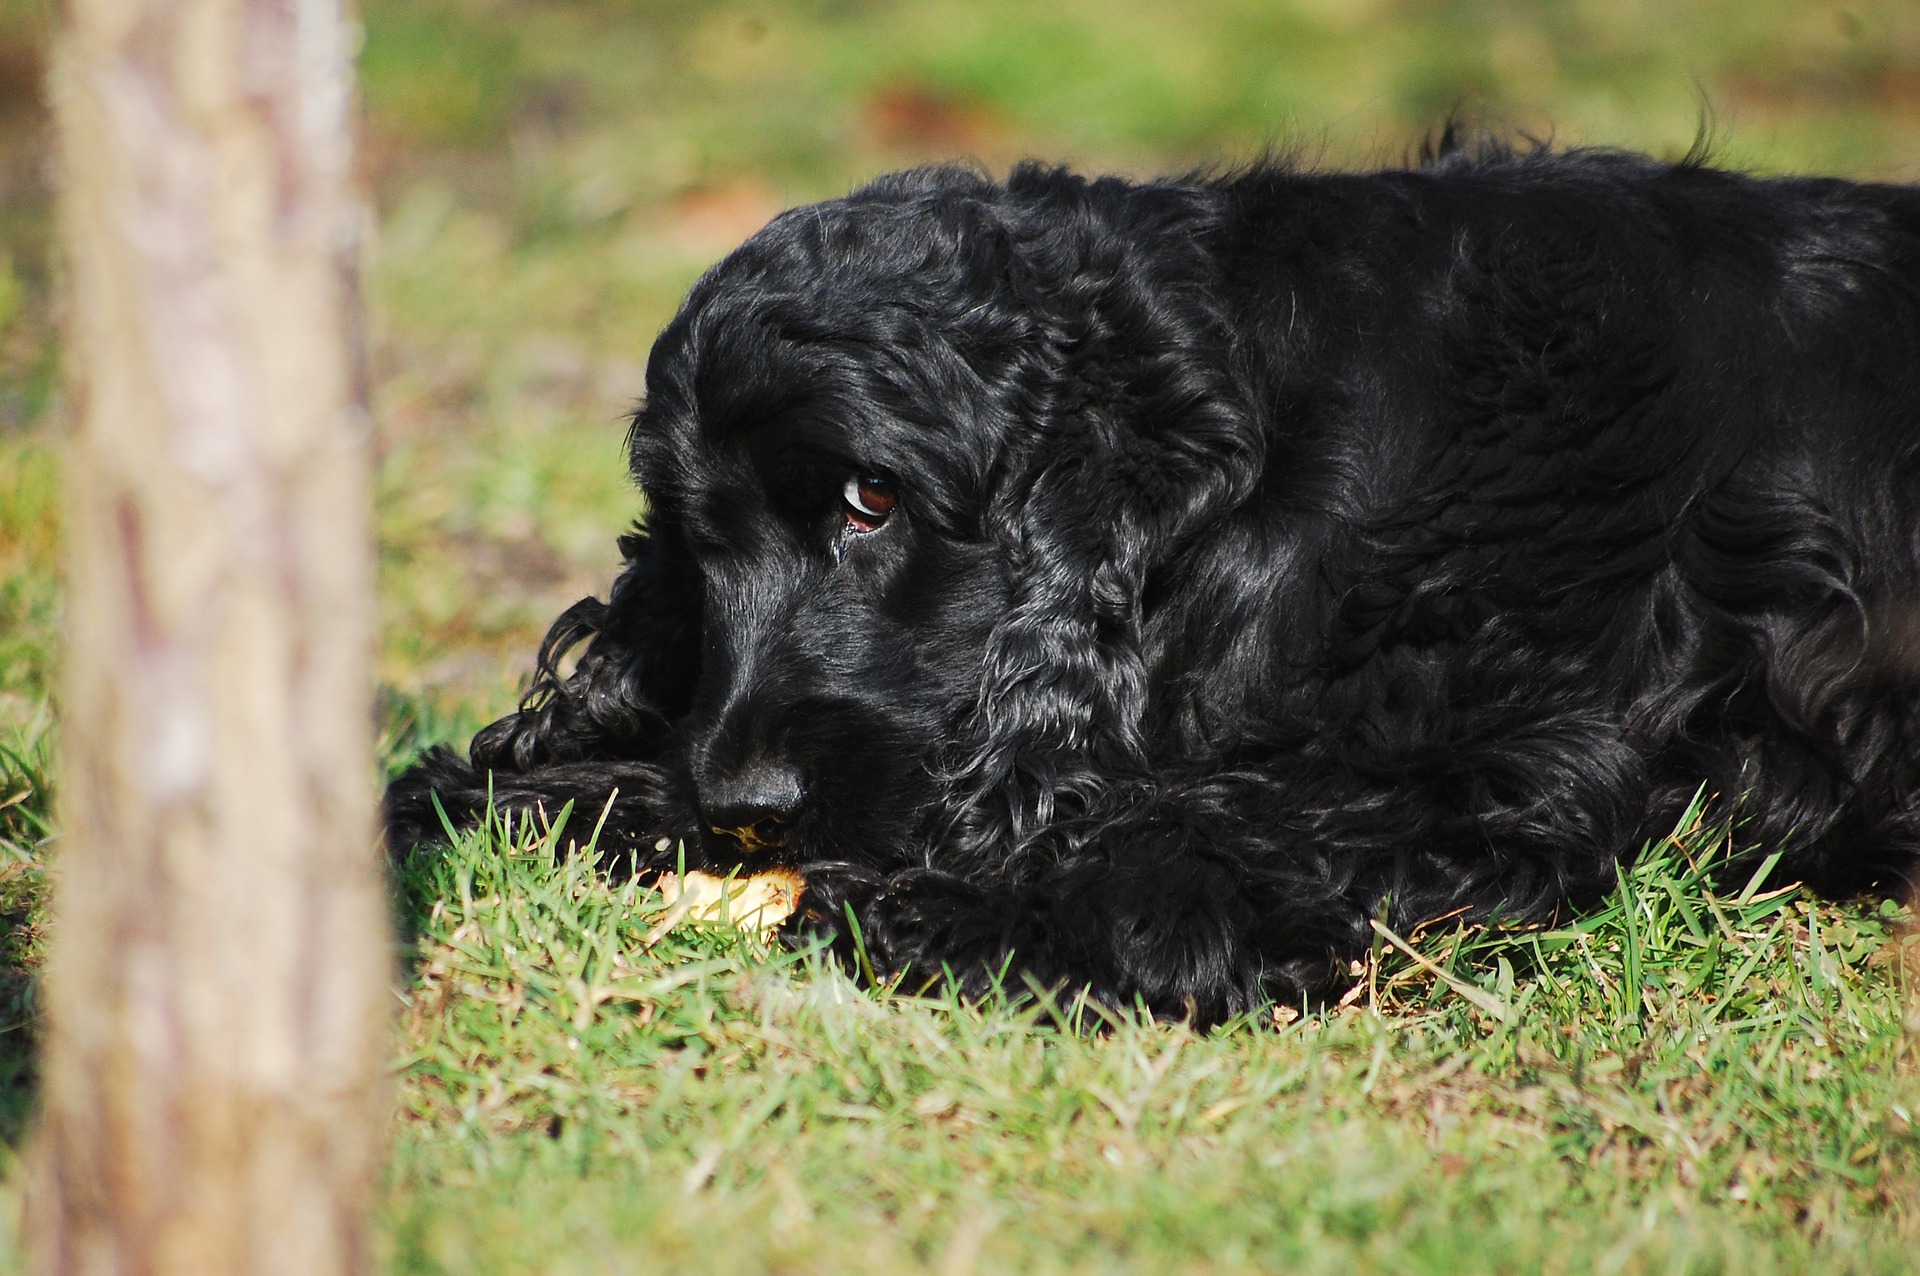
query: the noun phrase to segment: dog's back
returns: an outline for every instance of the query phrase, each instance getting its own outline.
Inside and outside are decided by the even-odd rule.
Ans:
[[[1270,617],[1280,696],[1250,712],[1274,759],[1325,759],[1304,778],[1312,806],[1352,802],[1375,840],[1383,793],[1407,816],[1395,835],[1494,882],[1508,910],[1607,888],[1619,849],[1662,832],[1701,783],[1738,804],[1742,843],[1788,851],[1788,869],[1833,892],[1895,886],[1911,876],[1920,842],[1914,807],[1920,727],[1920,195],[1910,188],[1809,179],[1761,180],[1609,152],[1450,158],[1423,170],[1351,177],[1256,171],[1221,185],[1220,279],[1236,318],[1243,382],[1268,424],[1264,499],[1243,513],[1269,537],[1314,546],[1314,571],[1287,573]],[[1222,720],[1250,721],[1245,702],[1187,707],[1183,716],[1217,747]],[[1513,861],[1537,857],[1537,901],[1513,890]],[[1421,896],[1416,874],[1398,874],[1402,896]]]

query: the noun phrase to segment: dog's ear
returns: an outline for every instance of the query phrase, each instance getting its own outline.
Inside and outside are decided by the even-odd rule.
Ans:
[[[948,773],[946,840],[998,859],[1029,844],[1045,829],[1090,808],[1116,781],[1152,782],[1142,732],[1149,677],[1143,653],[1144,596],[1153,573],[1170,562],[1202,527],[1245,502],[1264,463],[1262,434],[1231,373],[1233,338],[1208,240],[1214,218],[1207,195],[1192,189],[1084,181],[1063,172],[1029,168],[1016,171],[1006,193],[1012,208],[1004,279],[1043,330],[1033,409],[991,511],[1014,591],[1014,605],[990,637],[986,676],[963,749]]]
[[[540,646],[535,677],[518,710],[477,733],[469,749],[474,767],[523,772],[541,765],[579,760],[649,759],[663,749],[673,723],[688,712],[699,668],[701,585],[698,571],[675,526],[657,517],[649,530],[636,529],[619,541],[626,564],[604,603],[591,597],[574,604],[556,620]],[[588,644],[572,674],[563,676],[561,666],[568,653],[584,641]]]

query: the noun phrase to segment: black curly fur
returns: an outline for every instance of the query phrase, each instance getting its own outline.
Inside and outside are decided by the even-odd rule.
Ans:
[[[973,989],[1001,969],[1202,1020],[1333,993],[1382,907],[1399,926],[1444,914],[1535,919],[1605,892],[1621,859],[1664,830],[1704,782],[1750,845],[1783,852],[1783,869],[1834,895],[1910,888],[1920,847],[1920,643],[1920,193],[1906,187],[1750,177],[1602,151],[1509,154],[1482,147],[1399,172],[1318,175],[1271,164],[1221,177],[1139,184],[1028,165],[1002,183],[940,167],[886,177],[847,198],[786,213],[706,275],[655,346],[630,451],[653,511],[606,603],[586,599],[556,622],[523,709],[476,736],[469,761],[439,750],[392,788],[388,821],[396,848],[437,835],[429,790],[462,822],[493,801],[554,816],[571,799],[583,835],[613,799],[601,839],[659,867],[682,839],[694,866],[790,864],[809,882],[800,927],[838,928],[849,906],[881,971],[951,972]],[[699,797],[765,760],[798,769],[806,800],[783,848],[751,854],[705,827]],[[864,473],[893,479],[901,505],[876,531],[848,526],[841,486]]]

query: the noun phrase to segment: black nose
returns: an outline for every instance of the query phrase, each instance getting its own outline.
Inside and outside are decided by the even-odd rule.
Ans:
[[[804,788],[796,769],[779,764],[763,762],[750,765],[731,775],[711,778],[701,788],[701,806],[707,822],[714,832],[736,839],[747,852],[784,845],[788,826],[797,818],[802,808]]]

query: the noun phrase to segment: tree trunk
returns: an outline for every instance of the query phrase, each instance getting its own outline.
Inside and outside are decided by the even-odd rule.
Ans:
[[[357,373],[352,257],[361,208],[350,192],[350,58],[339,0],[67,0],[53,84],[64,166],[65,231],[73,299],[68,345],[77,429],[70,455],[62,787],[43,1119],[29,1190],[28,1244],[41,1273],[335,1273],[366,1269],[368,1205],[377,1174],[389,952],[372,817],[369,435]]]

